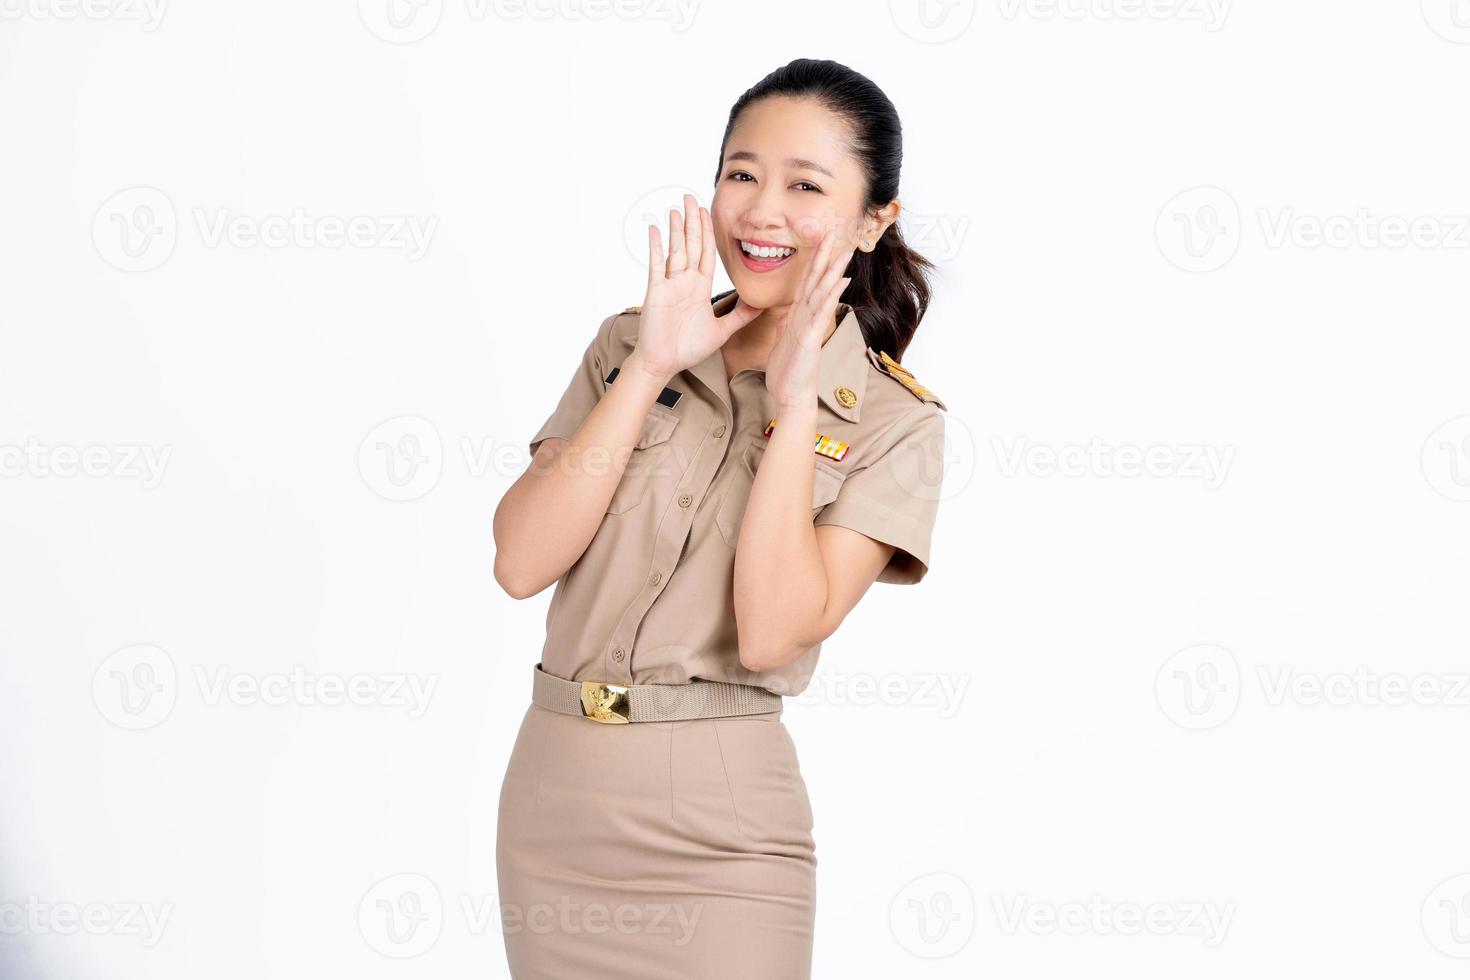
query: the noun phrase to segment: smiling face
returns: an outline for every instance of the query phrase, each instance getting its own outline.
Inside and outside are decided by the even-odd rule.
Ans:
[[[834,252],[843,254],[863,240],[874,241],[890,221],[864,216],[865,178],[847,146],[850,129],[843,119],[811,99],[772,96],[746,107],[730,133],[710,210],[719,255],[741,299],[763,310],[788,306],[827,229],[837,228]],[[762,254],[751,255],[742,245],[765,247]]]

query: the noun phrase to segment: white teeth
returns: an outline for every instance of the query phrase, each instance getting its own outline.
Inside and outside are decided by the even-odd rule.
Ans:
[[[740,247],[745,253],[758,258],[778,258],[794,254],[795,248],[753,246],[741,240]]]

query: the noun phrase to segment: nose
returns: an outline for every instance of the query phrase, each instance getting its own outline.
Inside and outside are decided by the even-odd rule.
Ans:
[[[742,216],[745,226],[753,230],[766,231],[785,226],[784,216],[777,198],[780,192],[779,188],[764,186],[757,190],[756,195],[749,203]]]

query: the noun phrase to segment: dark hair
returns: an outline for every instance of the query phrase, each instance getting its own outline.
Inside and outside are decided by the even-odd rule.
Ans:
[[[896,109],[886,95],[867,77],[835,61],[801,58],[775,70],[741,95],[732,108],[722,140],[715,178],[717,184],[727,145],[736,120],[749,105],[773,96],[812,98],[846,120],[853,130],[849,146],[867,181],[864,211],[876,210],[896,198],[902,157],[902,128]],[[931,290],[926,273],[934,264],[905,244],[896,221],[883,231],[871,252],[856,250],[845,274],[853,278],[840,299],[856,309],[866,344],[900,360],[930,303]]]

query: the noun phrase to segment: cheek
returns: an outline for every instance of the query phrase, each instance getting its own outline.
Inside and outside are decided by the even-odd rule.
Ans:
[[[796,232],[799,245],[811,253],[820,245],[823,238],[830,229],[837,233],[833,243],[834,248],[840,248],[853,241],[852,229],[849,223],[829,213],[803,215],[792,219],[792,225]]]

